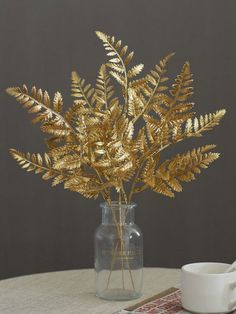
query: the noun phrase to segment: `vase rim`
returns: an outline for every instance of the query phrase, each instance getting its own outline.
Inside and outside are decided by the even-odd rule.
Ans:
[[[134,202],[131,202],[127,204],[128,203],[122,202],[121,201],[121,206],[123,207],[134,208],[138,205]],[[110,204],[107,202],[102,202],[101,204],[100,202],[100,207],[102,208],[107,207],[105,208],[110,208]],[[111,204],[116,207],[120,206],[119,205],[119,202],[117,201],[112,201]]]

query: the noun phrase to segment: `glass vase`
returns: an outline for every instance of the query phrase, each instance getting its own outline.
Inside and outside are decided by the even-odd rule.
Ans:
[[[95,261],[96,283],[96,295],[101,298],[109,300],[128,300],[137,298],[141,296],[143,277],[143,238],[141,230],[134,222],[134,212],[136,205],[135,203],[127,204],[115,202],[103,203],[99,206],[102,208],[102,223],[97,229],[95,233]]]

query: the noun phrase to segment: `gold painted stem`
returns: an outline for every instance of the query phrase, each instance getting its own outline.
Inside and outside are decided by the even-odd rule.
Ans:
[[[122,268],[122,286],[123,290],[125,288],[124,281],[124,269],[123,252],[123,240],[122,242],[123,236],[123,232],[122,221],[122,217],[121,200],[121,192],[119,189],[119,209],[120,231],[121,240],[120,243],[120,247],[122,254],[121,258]]]
[[[114,266],[115,258],[115,254],[118,248],[118,240],[116,246],[115,250],[113,250],[111,265],[111,267],[108,278],[107,285],[107,290],[109,286],[109,285],[112,272]]]
[[[109,287],[110,281],[112,273],[114,266],[116,255],[118,248],[119,240],[120,242],[121,255],[122,263],[122,283],[123,289],[125,288],[124,283],[124,259],[125,257],[128,266],[131,282],[134,291],[135,291],[135,287],[131,268],[130,267],[128,257],[126,252],[124,249],[123,229],[122,231],[126,216],[124,217],[124,221],[122,221],[122,211],[121,206],[122,200],[121,193],[118,194],[120,194],[119,199],[119,222],[118,224],[117,220],[112,204],[111,200],[108,196],[107,201],[112,211],[113,219],[116,226],[118,237],[118,239],[116,247],[112,255],[111,266],[109,276],[108,275],[107,290]]]

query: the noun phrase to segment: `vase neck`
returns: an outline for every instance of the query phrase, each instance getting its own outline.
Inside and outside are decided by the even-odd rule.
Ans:
[[[120,203],[113,201],[115,202],[111,202],[111,204],[105,203],[99,204],[102,209],[102,224],[108,225],[112,225],[119,224],[119,225],[132,224],[134,223],[134,209],[137,205],[135,203],[127,204],[123,203],[119,204]]]

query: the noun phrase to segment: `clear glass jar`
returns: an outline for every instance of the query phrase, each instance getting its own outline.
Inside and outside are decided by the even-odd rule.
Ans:
[[[141,230],[134,222],[134,210],[137,204],[133,203],[128,205],[123,203],[113,202],[109,205],[108,203],[103,203],[99,206],[102,208],[102,223],[97,229],[95,233],[95,261],[96,283],[96,295],[101,298],[111,300],[128,300],[137,298],[141,296],[143,277],[143,238]]]

